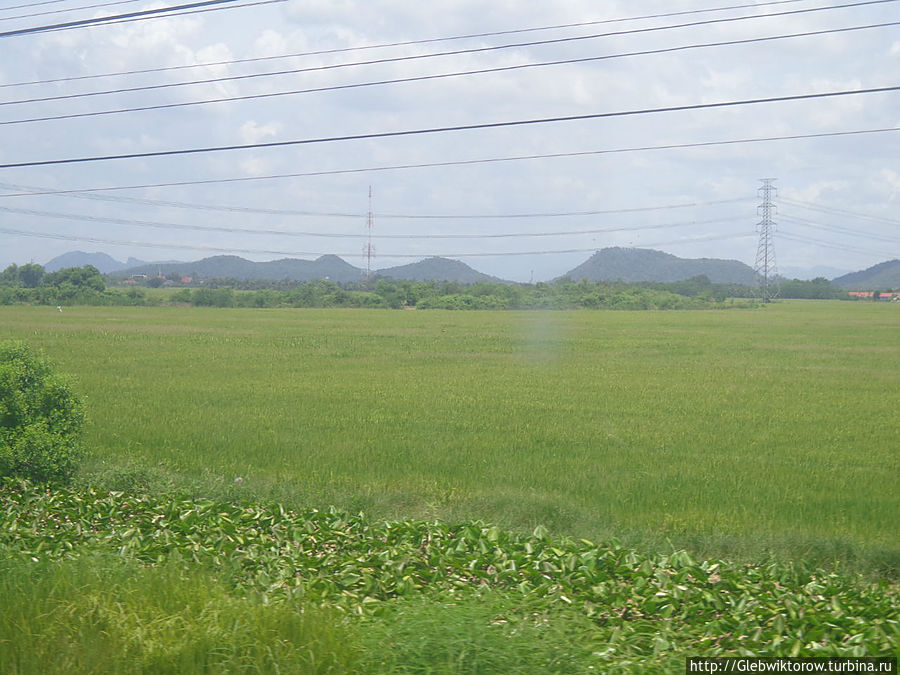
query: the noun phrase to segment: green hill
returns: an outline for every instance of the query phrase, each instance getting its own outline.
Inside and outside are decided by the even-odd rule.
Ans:
[[[474,283],[482,281],[498,283],[506,283],[501,279],[479,272],[462,262],[440,257],[432,257],[415,263],[378,270],[377,277],[389,279],[417,281],[453,281],[466,284]]]
[[[732,283],[749,285],[756,283],[756,273],[747,265],[735,260],[729,260],[708,258],[694,259],[685,259],[663,252],[654,250],[613,247],[600,250],[583,263],[564,275],[574,280],[641,282],[676,282],[704,274],[712,283]]]
[[[848,290],[884,290],[900,288],[900,259],[893,259],[875,265],[864,270],[843,275],[832,280],[832,284]]]

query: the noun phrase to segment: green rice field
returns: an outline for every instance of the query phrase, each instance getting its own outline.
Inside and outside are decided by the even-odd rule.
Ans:
[[[661,312],[471,312],[344,310],[266,310],[182,308],[1,307],[0,337],[21,338],[42,349],[86,396],[89,419],[87,473],[116,487],[133,482],[279,500],[300,507],[332,505],[381,517],[478,518],[523,531],[539,525],[570,536],[684,546],[699,553],[749,555],[768,553],[889,568],[897,564],[900,518],[898,406],[900,387],[900,312],[897,305],[797,300],[750,310]]]
[[[897,487],[900,306],[886,304],[796,300],[747,309],[666,312],[568,311],[501,312],[83,307],[0,307],[0,339],[18,338],[43,351],[87,402],[87,456],[72,486],[45,487],[0,478],[0,673],[38,673],[679,673],[689,656],[898,656],[900,652],[900,491]]]

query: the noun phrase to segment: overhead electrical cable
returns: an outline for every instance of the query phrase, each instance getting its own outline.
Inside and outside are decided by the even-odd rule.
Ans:
[[[779,197],[779,201],[789,204],[816,211],[834,215],[849,216],[856,218],[872,220],[892,224],[900,225],[900,220],[853,211],[838,208],[830,207],[818,204],[796,200],[785,197]]]
[[[654,108],[519,120],[425,128],[396,131],[368,133],[268,142],[158,151],[31,161],[0,164],[2,169],[97,162],[115,160],[198,154],[253,149],[283,147],[351,141],[415,136],[454,132],[529,126],[564,122],[581,121],[641,115],[715,109],[751,105],[832,98],[867,94],[895,92],[900,89],[900,85],[862,89],[811,93],[794,95]]]
[[[52,10],[20,15],[0,17],[0,21],[7,21],[16,19],[29,18],[54,14],[67,13],[84,10],[101,8],[126,4],[132,4],[142,0],[116,0],[112,2],[107,2],[84,6],[61,9]]]
[[[819,239],[779,231],[778,237],[784,239],[801,243],[848,252],[858,253],[868,255],[884,256],[885,253],[883,249],[877,250],[864,248],[843,244],[835,244],[826,242]]]
[[[574,152],[542,154],[422,163],[286,173],[260,176],[249,176],[225,178],[99,187],[52,191],[51,194],[62,194],[160,188],[233,183],[294,178],[298,178],[430,168],[437,168],[547,159],[599,156],[611,154],[623,154],[639,152],[699,148],[751,143],[853,136],[900,131],[900,127],[872,129],[738,139],[622,148]]]
[[[25,237],[53,239],[103,244],[176,250],[196,250],[223,253],[237,253],[286,256],[310,256],[335,255],[346,258],[358,257],[359,252],[349,253],[318,252],[236,248],[223,248],[208,246],[199,246],[180,243],[173,244],[105,239],[58,233],[36,232],[0,227],[0,233]],[[431,253],[404,254],[386,253],[381,256],[387,258],[419,259],[437,256],[456,258],[524,256],[577,253],[592,253],[597,250],[597,246],[589,248],[578,248],[557,250],[514,251],[463,253]],[[644,247],[685,244],[703,241],[748,238],[753,234],[722,234],[680,239],[660,242],[646,243]]]
[[[0,212],[38,217],[81,221],[149,228],[207,232],[225,232],[235,234],[295,237],[308,237],[350,239],[368,239],[370,234],[363,232],[350,233],[219,226],[211,226],[164,222],[56,212],[0,206]],[[408,239],[417,240],[440,239],[485,239],[534,238],[564,236],[578,236],[616,232],[626,232],[653,229],[664,229],[745,220],[744,216],[697,221],[693,221],[635,226],[622,226],[562,231],[486,233],[413,234],[379,233],[370,236],[374,239]]]
[[[163,19],[228,10],[235,9],[286,2],[289,0],[253,0],[251,1],[245,1],[240,4],[235,4],[219,7],[210,7],[194,9],[180,10],[176,12],[132,19],[123,19],[111,20],[101,25],[108,26],[142,20],[140,21],[159,19]]]
[[[182,10],[219,5],[225,5],[241,1],[239,0],[200,0],[202,1],[178,5],[102,17],[97,17],[48,25],[32,27],[0,32],[0,38],[6,38],[45,32],[84,27],[112,22],[116,20],[128,19],[133,20],[155,15],[172,13]]]
[[[63,2],[67,2],[69,0],[43,0],[45,1],[28,3],[3,8],[0,11],[9,11],[18,9],[22,9],[52,4],[59,4]]]
[[[900,244],[900,237],[891,237],[869,232],[862,232],[857,229],[832,225],[828,225],[789,215],[781,214],[778,221],[786,221],[806,227],[828,231],[849,236],[859,237],[891,243]]]
[[[75,190],[49,190],[27,186],[0,183],[0,189],[19,190],[18,192],[0,193],[0,198],[38,196],[62,196],[75,198],[211,211],[265,214],[270,215],[331,217],[357,219],[366,217],[368,213],[329,212],[287,209],[279,209],[188,203],[176,201],[145,199],[139,198],[96,194]],[[445,220],[476,219],[480,220],[493,219],[521,219],[574,217],[604,215],[615,215],[707,206],[749,201],[749,197],[740,197],[712,201],[650,206],[622,209],[590,210],[559,212],[515,213],[494,214],[488,213],[446,214],[372,213],[377,218]]]
[[[733,10],[804,2],[808,0],[777,0],[769,2],[754,3],[696,10],[692,10],[564,24],[444,37],[319,50],[280,55],[266,56],[199,63],[88,75],[74,76],[41,80],[0,84],[0,88],[93,79],[218,66],[325,55],[408,46],[518,34],[644,20]]]
[[[225,97],[192,101],[149,105],[80,113],[73,113],[0,121],[0,125],[8,125],[83,118],[117,114],[180,108],[192,106],[279,97],[285,96],[355,89],[359,88],[400,84],[495,73],[532,68],[582,63],[638,56],[656,55],[692,49],[738,45],[870,29],[900,25],[900,21],[831,29],[792,34],[688,45],[616,54],[558,60],[435,74],[424,75],[384,80],[334,85],[303,89]]]
[[[396,63],[488,52],[517,48],[541,46],[661,31],[762,18],[774,18],[793,14],[844,8],[883,2],[895,2],[899,0],[868,0],[864,2],[774,13],[714,19],[668,26],[643,28],[586,35],[574,36],[527,42],[511,43],[421,54],[390,57],[361,61],[286,69],[275,71],[224,76],[178,82],[172,82],[50,96],[38,97],[0,102],[0,106],[16,105],[85,98],[91,97],[202,85],[305,73],[326,71],[351,67]]]

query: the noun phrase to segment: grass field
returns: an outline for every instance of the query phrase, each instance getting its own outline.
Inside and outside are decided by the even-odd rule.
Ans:
[[[73,489],[46,489],[0,480],[0,671],[12,673],[172,673],[217,672],[390,673],[683,672],[686,655],[897,656],[900,652],[900,492],[897,488],[900,307],[819,301],[778,303],[752,310],[657,312],[479,312],[158,308],[0,307],[0,338],[20,338],[42,349],[87,399],[89,456]]]
[[[667,542],[706,554],[756,555],[764,552],[885,568],[897,564],[900,518],[897,393],[900,389],[899,311],[895,305],[820,301],[777,303],[758,310],[684,312],[403,312],[350,310],[224,310],[185,308],[68,308],[62,313],[43,307],[0,307],[0,337],[19,337],[43,349],[62,371],[73,375],[89,406],[90,472],[111,482],[155,482],[280,500],[298,507],[332,505],[388,517],[480,518],[526,531],[541,523],[556,532],[596,539],[615,536],[652,545]]]

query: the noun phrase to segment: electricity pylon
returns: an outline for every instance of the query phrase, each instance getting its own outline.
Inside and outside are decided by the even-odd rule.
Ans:
[[[776,179],[768,178],[760,181],[764,184],[757,191],[763,202],[758,206],[758,214],[762,217],[757,226],[759,234],[759,241],[754,269],[756,273],[758,288],[758,295],[763,302],[768,302],[778,295],[778,287],[775,281],[777,274],[773,236],[775,225],[773,218],[777,207],[771,202],[776,193],[776,189],[772,184]]]

